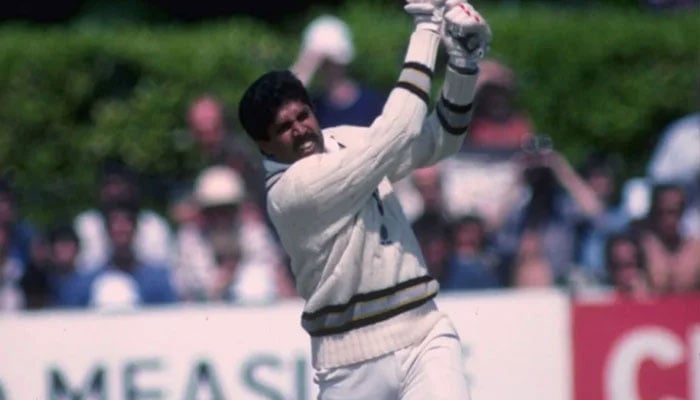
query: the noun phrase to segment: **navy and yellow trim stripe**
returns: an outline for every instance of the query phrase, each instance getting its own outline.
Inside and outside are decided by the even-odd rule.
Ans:
[[[433,72],[428,66],[417,62],[406,62],[404,64],[396,86],[397,87],[407,90],[421,99],[427,105],[430,99],[429,93]]]
[[[431,277],[426,275],[405,281],[391,287],[369,292],[353,295],[347,303],[326,306],[313,312],[306,312],[302,314],[302,327],[312,336],[322,336],[342,333],[365,326],[386,320],[401,313],[421,306],[436,296],[438,291],[438,283]]]

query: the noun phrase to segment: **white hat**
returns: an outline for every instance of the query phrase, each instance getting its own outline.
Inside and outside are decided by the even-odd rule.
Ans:
[[[104,310],[119,310],[137,307],[141,301],[138,290],[137,284],[131,276],[123,272],[115,270],[108,270],[101,274],[96,279],[92,285],[90,295],[90,304],[94,307]]]
[[[305,28],[303,36],[303,46],[307,49],[323,55],[336,63],[345,65],[350,63],[354,57],[354,49],[352,41],[352,35],[348,26],[341,20],[336,17],[329,15],[324,15],[315,19]]]
[[[195,199],[200,206],[207,207],[237,204],[241,202],[245,195],[245,186],[240,176],[234,169],[224,166],[214,166],[206,169],[197,177],[194,194]]]

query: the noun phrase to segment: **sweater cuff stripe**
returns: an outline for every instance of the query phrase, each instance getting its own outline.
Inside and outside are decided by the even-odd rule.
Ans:
[[[429,101],[429,96],[428,94],[430,90],[432,77],[432,72],[430,68],[424,64],[417,62],[409,62],[411,61],[405,63],[399,77],[397,86],[405,88],[415,94],[427,104]]]
[[[419,97],[427,106],[429,102],[429,96],[427,92],[414,84],[410,82],[400,81],[396,85],[397,88],[401,88],[406,90]]]
[[[413,69],[417,71],[421,72],[428,76],[429,78],[433,78],[433,71],[427,66],[421,63],[417,62],[409,61],[410,62],[405,62],[403,66],[403,70],[409,69]]]

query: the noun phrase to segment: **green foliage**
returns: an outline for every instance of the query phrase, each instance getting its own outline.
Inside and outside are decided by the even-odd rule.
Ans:
[[[166,178],[193,176],[196,166],[193,150],[184,142],[185,110],[191,98],[208,91],[224,99],[234,117],[239,96],[250,81],[269,68],[283,68],[292,63],[299,45],[300,29],[307,21],[290,22],[284,27],[271,27],[248,19],[234,19],[205,25],[112,28],[87,26],[41,28],[14,25],[0,28],[0,171],[13,173],[25,213],[39,224],[72,214],[93,202],[94,178],[99,159],[117,153],[143,172]],[[556,146],[575,161],[592,148],[620,152],[629,162],[628,174],[639,173],[660,130],[672,119],[698,108],[697,85],[700,68],[700,25],[697,13],[659,15],[607,9],[557,9],[522,7],[515,9],[486,8],[483,13],[490,21],[495,35],[491,55],[513,66],[520,81],[520,103],[530,114],[538,130],[553,136]],[[354,1],[339,11],[354,31],[358,56],[352,70],[362,79],[388,90],[397,76],[412,21],[400,9],[384,3]],[[153,206],[164,207],[164,196],[160,195]]]

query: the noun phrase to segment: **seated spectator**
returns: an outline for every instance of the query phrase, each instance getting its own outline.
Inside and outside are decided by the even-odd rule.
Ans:
[[[433,213],[427,213],[418,218],[412,225],[413,230],[421,249],[429,274],[439,282],[443,282],[444,275],[449,254],[448,231],[448,225],[445,219],[441,215]]]
[[[680,224],[685,205],[685,193],[682,186],[671,184],[660,184],[653,187],[649,214],[641,228],[641,242],[647,262],[652,291],[659,293],[679,293],[700,290],[700,240],[688,238],[682,235]]]
[[[605,262],[611,284],[618,294],[635,298],[642,298],[649,295],[649,286],[645,260],[643,251],[637,239],[630,235],[626,234],[614,234],[607,239],[605,251]]]
[[[134,243],[136,237],[138,218],[138,209],[128,202],[117,202],[107,205],[104,212],[108,235],[110,242],[111,256],[105,265],[96,274],[91,287],[91,304],[98,306],[113,306],[121,304],[128,306],[135,303],[140,306],[170,303],[176,300],[175,293],[171,284],[169,266],[154,266],[139,259],[136,254]],[[132,288],[131,292],[123,288]]]
[[[24,272],[20,281],[20,285],[22,289],[25,301],[25,309],[30,310],[35,310],[50,307],[52,302],[50,289],[47,274],[50,263],[50,248],[47,237],[43,231],[38,230],[34,233],[30,249],[30,258],[24,269]]]
[[[163,216],[152,210],[144,208],[140,208],[141,198],[136,175],[121,159],[108,158],[100,168],[98,187],[98,207],[79,212],[74,221],[74,228],[80,240],[81,245],[78,264],[86,270],[94,270],[103,266],[109,261],[112,251],[106,225],[105,210],[111,203],[120,202],[131,202],[138,210],[137,216],[138,220],[134,243],[134,253],[139,262],[152,265],[166,265],[170,262],[171,252],[171,237],[170,226]]]
[[[673,182],[681,185],[686,192],[686,209],[681,222],[684,235],[688,235],[700,239],[700,110],[680,117],[670,123],[661,133],[648,165],[647,172],[648,179],[651,184],[656,184]],[[700,5],[699,1],[657,1],[651,3],[675,4],[676,3]],[[700,109],[700,84],[696,91],[697,108]]]
[[[12,254],[12,228],[7,222],[0,225],[0,311],[12,311],[21,310],[24,306],[25,301],[21,287],[20,282],[23,272],[22,261]]]
[[[608,281],[607,270],[605,266],[605,244],[609,236],[623,230],[629,222],[629,218],[625,212],[615,200],[618,190],[614,161],[610,155],[599,153],[591,153],[580,168],[580,174],[584,181],[593,191],[600,201],[603,207],[602,212],[593,218],[582,220],[577,229],[577,235],[576,264],[580,266],[585,276],[597,283],[603,284]]]
[[[297,59],[291,69],[305,85],[311,88],[311,95],[315,113],[321,128],[344,125],[369,126],[381,112],[386,100],[386,95],[352,77],[350,67],[354,57],[354,48],[351,31],[345,22],[332,15],[323,15],[312,21],[304,31],[302,44]],[[312,81],[317,84],[312,86]]]
[[[461,290],[497,288],[501,286],[500,277],[500,260],[496,253],[489,248],[484,223],[480,216],[473,215],[464,217],[452,224],[450,231],[450,252],[446,270],[440,286],[445,290]]]
[[[222,166],[214,166],[203,171],[197,179],[194,192],[194,202],[200,213],[189,222],[180,226],[177,233],[177,259],[175,267],[176,285],[180,298],[187,301],[228,301],[242,303],[255,303],[266,302],[293,295],[292,283],[282,261],[281,253],[259,210],[247,201],[244,182],[234,169]]]
[[[523,232],[511,270],[511,287],[522,289],[529,288],[542,288],[553,287],[555,283],[555,278],[553,273],[554,269],[550,264],[543,248],[543,238],[540,232],[533,230]]]
[[[398,182],[395,188],[397,196],[408,219],[412,224],[412,228],[420,246],[430,274],[441,283],[443,279],[449,250],[448,235],[449,221],[444,208],[440,170],[436,165],[414,170],[410,175]]]
[[[50,287],[45,271],[39,267],[30,263],[26,267],[19,284],[23,294],[24,302],[24,308],[27,310],[37,310],[47,308],[52,306]]]
[[[71,225],[59,225],[50,229],[48,233],[48,241],[50,248],[50,254],[49,263],[46,271],[52,306],[62,308],[87,307],[89,302],[90,288],[95,273],[86,271],[78,265],[78,257],[80,245],[77,235]]]

